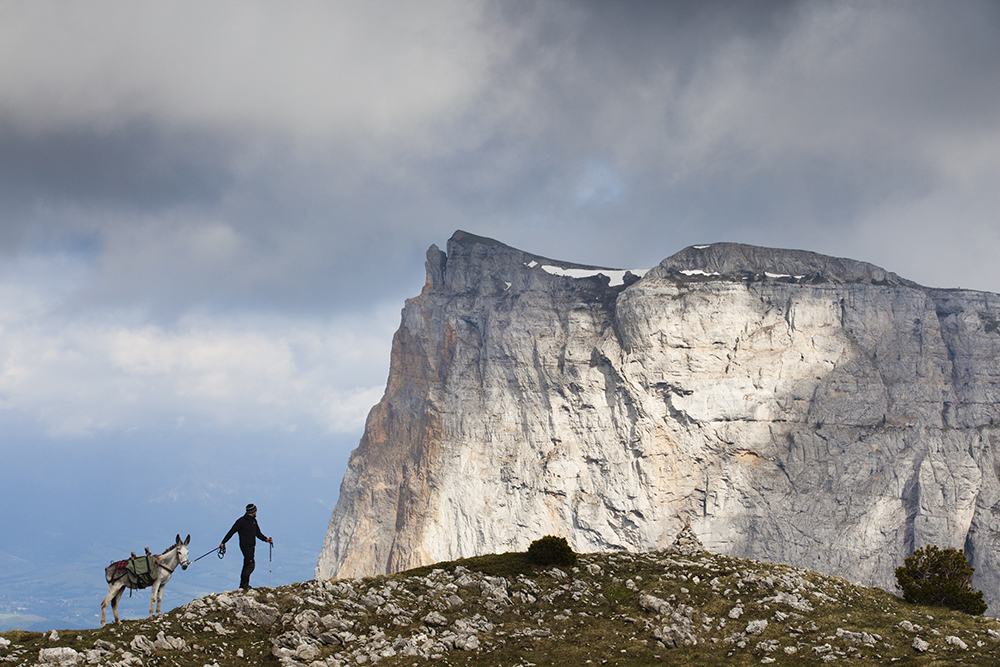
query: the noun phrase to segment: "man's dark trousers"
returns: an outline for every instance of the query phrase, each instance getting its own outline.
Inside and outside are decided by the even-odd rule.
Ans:
[[[255,568],[255,559],[254,561],[255,551],[252,547],[249,551],[243,550],[244,561],[241,573],[240,588],[244,589],[249,588],[249,582],[251,574]]]

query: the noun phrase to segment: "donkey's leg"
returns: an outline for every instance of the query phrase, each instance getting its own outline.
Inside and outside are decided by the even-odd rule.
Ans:
[[[156,604],[156,614],[159,615],[161,611],[161,605],[163,593],[166,585],[171,580],[172,572],[167,571],[164,576],[158,577],[155,584],[158,590],[156,595],[157,599]]]
[[[119,588],[111,603],[113,614],[116,624],[120,622],[118,612],[118,608],[119,602],[124,592],[126,585],[123,583],[119,585]]]
[[[101,610],[100,623],[102,627],[105,623],[105,615],[106,609],[109,604],[112,600],[116,592],[113,584],[109,584],[109,590],[108,594],[104,599],[101,604]]]
[[[157,594],[160,588],[160,583],[159,579],[155,579],[153,583],[152,587],[150,607],[150,617],[154,616],[154,607],[157,601]],[[156,611],[158,614],[158,607]]]
[[[102,602],[101,607],[101,616],[100,620],[102,627],[105,623],[105,615],[106,609],[110,603],[114,613],[117,605],[117,599],[121,590],[120,584],[117,581],[109,583],[109,592]],[[117,622],[117,615],[115,612],[115,618]]]

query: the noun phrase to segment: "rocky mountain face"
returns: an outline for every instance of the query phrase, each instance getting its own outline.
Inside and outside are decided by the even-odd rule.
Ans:
[[[894,590],[894,570],[914,549],[927,544],[964,549],[976,571],[974,586],[985,591],[992,616],[1000,612],[1000,467],[996,444],[1000,435],[1000,296],[982,292],[925,288],[869,264],[805,252],[722,244],[686,248],[647,272],[623,272],[547,259],[459,231],[449,240],[447,254],[432,246],[428,252],[426,285],[419,296],[407,301],[393,344],[390,374],[384,397],[370,413],[360,445],[351,457],[317,567],[317,578],[366,576],[491,552],[521,551],[544,534],[563,535],[577,552],[648,551],[668,546],[686,523],[711,552],[791,564]]]

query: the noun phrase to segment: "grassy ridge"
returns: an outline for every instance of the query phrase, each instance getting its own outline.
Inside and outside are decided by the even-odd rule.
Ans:
[[[146,666],[202,667],[206,665],[384,665],[388,667],[450,665],[587,667],[591,665],[793,665],[849,662],[853,665],[996,665],[1000,659],[1000,622],[944,609],[909,605],[891,594],[799,568],[710,554],[663,552],[582,555],[575,569],[533,567],[523,553],[492,555],[435,565],[388,576],[329,582],[306,582],[278,588],[207,596],[152,620],[130,621],[96,630],[67,631],[55,642],[42,633],[0,632],[10,644],[0,654],[15,664],[36,665],[42,648],[67,647],[86,657],[100,657],[103,665],[138,659]],[[269,619],[254,621],[248,609],[264,610]]]

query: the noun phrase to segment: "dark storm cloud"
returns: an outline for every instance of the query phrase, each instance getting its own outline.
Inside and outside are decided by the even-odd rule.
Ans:
[[[54,267],[52,310],[65,318],[108,318],[97,341],[117,327],[158,329],[157,346],[172,332],[198,339],[185,317],[217,318],[223,339],[235,334],[231,318],[246,313],[298,322],[354,317],[363,332],[376,312],[395,311],[422,287],[424,252],[460,228],[560,260],[645,269],[688,244],[724,240],[806,249],[871,261],[924,284],[954,284],[1000,290],[997,184],[1000,173],[999,13],[994,3],[726,2],[556,2],[442,3],[184,3],[173,5],[104,2],[0,6],[0,183],[8,257]],[[53,329],[51,348],[70,344]],[[365,391],[385,379],[359,381]]]
[[[422,255],[429,235],[418,230],[428,218],[451,227],[445,198],[427,191],[429,183],[421,174],[432,167],[453,113],[462,113],[481,80],[485,44],[473,27],[479,15],[477,2],[322,3],[178,3],[164,6],[117,2],[57,3],[0,6],[0,203],[4,209],[2,242],[40,252],[83,250],[94,258],[91,279],[73,295],[76,308],[138,304],[175,317],[195,307],[297,309],[370,306],[395,285],[420,281]]]
[[[870,210],[930,193],[961,175],[977,145],[997,141],[997,11],[990,3],[937,4],[780,2],[756,3],[522,2],[489,5],[462,18],[425,59],[431,66],[403,66],[429,44],[399,24],[377,37],[378,53],[354,40],[355,54],[322,36],[339,32],[336,11],[310,15],[298,4],[269,31],[267,20],[253,22],[247,39],[226,37],[242,63],[209,48],[214,25],[220,40],[238,14],[210,4],[205,23],[184,43],[203,60],[199,65],[148,24],[150,48],[124,43],[147,68],[141,86],[128,66],[101,84],[112,107],[85,97],[80,110],[39,111],[1,128],[0,189],[9,202],[52,204],[33,224],[29,210],[8,225],[90,242],[101,250],[94,281],[81,292],[81,303],[147,302],[174,314],[199,303],[219,307],[332,308],[371,301],[418,283],[424,249],[461,226],[553,256],[605,264],[651,263],[685,243],[734,238],[764,244],[823,242],[823,235],[854,229]],[[376,34],[383,28],[351,4],[350,21]],[[443,19],[461,14],[445,2],[428,12]],[[168,17],[163,23],[182,33],[193,28]],[[353,62],[372,78],[364,80],[343,65]],[[404,85],[403,67],[424,86]],[[230,99],[212,94],[212,85],[228,90]],[[93,68],[112,60],[91,55]]]
[[[439,223],[452,228],[458,221],[445,210],[438,199],[422,192],[421,183],[369,175],[363,185],[342,189],[338,184],[355,179],[350,161],[324,161],[322,166],[297,164],[285,151],[270,151],[265,165],[241,177],[220,193],[219,201],[205,207],[184,206],[152,216],[129,217],[114,224],[104,219],[92,224],[103,237],[99,268],[93,280],[75,298],[78,307],[108,306],[117,303],[146,303],[158,317],[174,317],[195,306],[219,310],[259,309],[329,315],[342,310],[365,309],[386,298],[397,304],[420,289],[423,279],[423,256],[427,246],[437,238],[421,232]]]
[[[0,196],[6,201],[24,206],[45,202],[54,204],[70,201],[84,205],[110,203],[129,209],[152,210],[181,205],[202,205],[214,203],[232,183],[231,143],[216,135],[164,131],[152,124],[136,122],[122,128],[101,132],[91,127],[60,128],[41,134],[23,132],[7,123],[0,123]]]
[[[626,262],[657,240],[666,253],[679,243],[729,239],[776,245],[792,243],[824,251],[833,236],[856,233],[860,225],[872,224],[871,212],[950,190],[962,191],[970,174],[995,173],[1000,89],[993,81],[1000,66],[997,9],[988,3],[958,4],[793,3],[588,3],[521,5],[504,16],[510,50],[486,92],[494,120],[472,151],[454,153],[442,190],[452,193],[473,219],[483,219],[553,253],[554,246],[598,262]],[[602,162],[621,182],[617,206],[572,206],[582,164]],[[959,233],[971,241],[981,233],[982,223],[969,219]],[[841,245],[839,252],[872,251],[860,243],[858,250]],[[629,239],[644,238],[643,248]]]

